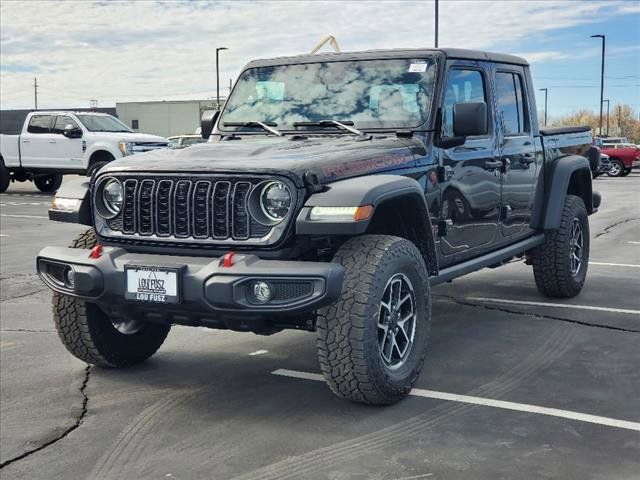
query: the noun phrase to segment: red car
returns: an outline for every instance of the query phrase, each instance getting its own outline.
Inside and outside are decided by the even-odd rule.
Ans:
[[[595,144],[600,147],[602,153],[607,154],[610,158],[610,170],[606,173],[610,176],[626,176],[631,172],[632,168],[636,168],[640,167],[640,148],[632,144],[616,143],[607,143],[605,139],[596,139]]]

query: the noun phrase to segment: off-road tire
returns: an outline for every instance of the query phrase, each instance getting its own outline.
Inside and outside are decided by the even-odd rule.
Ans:
[[[366,235],[352,238],[342,245],[332,260],[346,268],[341,298],[331,305],[320,310],[317,319],[317,349],[321,370],[331,390],[338,396],[361,403],[383,405],[395,403],[407,395],[418,378],[424,362],[431,321],[431,307],[428,274],[422,255],[413,243],[398,237],[383,235]],[[391,371],[383,363],[378,344],[378,316],[383,293],[389,279],[399,272],[406,275],[413,285],[417,316],[414,342],[405,362],[398,370]]]
[[[9,171],[4,164],[0,159],[0,193],[4,193],[8,188],[10,184],[10,173]]]
[[[608,176],[613,177],[617,177],[621,176],[625,169],[625,167],[622,161],[618,159],[614,158],[615,159],[610,159],[610,169],[607,173]],[[612,172],[613,169],[613,174]]]
[[[63,178],[61,174],[54,174],[34,178],[34,182],[35,186],[42,192],[47,193],[51,193],[57,191],[61,184]]]
[[[590,240],[588,218],[586,209],[583,201],[579,196],[567,195],[563,209],[560,228],[546,233],[544,242],[539,246],[535,248],[532,254],[532,263],[535,280],[538,290],[546,296],[560,298],[570,298],[576,296],[581,290],[584,284],[588,268]],[[570,250],[571,232],[574,219],[578,219],[582,227],[583,236],[582,257],[582,265],[575,275],[571,272]]]
[[[54,292],[52,301],[54,322],[59,336],[68,351],[81,360],[100,367],[122,368],[140,363],[153,355],[163,343],[171,327],[170,325],[158,324],[147,322],[141,330],[129,335],[121,333],[114,327],[108,317],[98,305]],[[94,229],[89,229],[71,243],[71,248],[89,249],[96,245],[97,239]]]
[[[98,161],[92,164],[91,164],[87,170],[86,176],[91,178],[96,172],[109,163],[109,161]]]

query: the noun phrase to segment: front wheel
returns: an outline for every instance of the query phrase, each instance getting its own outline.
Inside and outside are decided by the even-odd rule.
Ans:
[[[111,318],[96,304],[79,300],[69,296],[55,293],[52,300],[54,322],[59,336],[67,350],[79,359],[93,365],[104,367],[121,368],[137,364],[152,356],[163,343],[171,327],[170,324],[157,324],[136,319],[119,319]],[[94,229],[89,229],[72,243],[71,248],[84,248],[89,249],[96,245],[97,241]]]
[[[42,176],[34,178],[34,183],[37,188],[42,192],[47,193],[55,192],[60,186],[62,182],[62,174],[53,174],[51,175]]]
[[[608,176],[615,177],[621,176],[625,168],[623,164],[620,160],[616,159],[611,159],[610,162],[610,167],[607,173]]]
[[[586,278],[589,258],[590,240],[589,226],[587,213],[583,200],[579,197],[572,195],[567,195],[563,209],[560,228],[546,233],[544,242],[532,251],[532,262],[535,280],[538,290],[549,297],[566,298],[573,297],[579,293],[583,286]]]
[[[431,310],[428,274],[422,255],[413,243],[401,238],[383,235],[366,235],[350,239],[338,250],[333,261],[342,264],[346,269],[341,299],[318,312],[317,329],[317,345],[320,367],[331,390],[338,396],[362,403],[383,405],[397,402],[408,394],[419,376],[424,362],[431,318]]]

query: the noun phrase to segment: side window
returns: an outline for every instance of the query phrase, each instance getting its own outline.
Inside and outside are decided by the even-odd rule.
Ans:
[[[508,136],[511,135],[521,135],[529,132],[529,126],[525,114],[522,81],[522,77],[516,73],[506,72],[496,72],[496,93],[498,108],[501,113],[503,121],[504,134]]]
[[[50,115],[35,115],[31,117],[27,130],[30,133],[39,134],[46,133],[50,133],[50,127],[52,116]]]
[[[59,134],[63,134],[64,130],[67,125],[71,125],[75,128],[79,128],[77,124],[71,117],[64,115],[60,115],[56,117],[53,129],[53,133]]]
[[[448,74],[443,105],[442,134],[443,137],[453,137],[453,107],[455,103],[474,102],[486,102],[484,77],[481,72],[477,70],[451,69]]]

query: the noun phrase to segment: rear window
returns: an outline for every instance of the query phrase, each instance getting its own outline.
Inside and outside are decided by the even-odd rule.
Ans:
[[[30,133],[39,134],[46,133],[50,133],[51,131],[50,127],[52,119],[52,115],[35,115],[31,117],[27,130]]]

